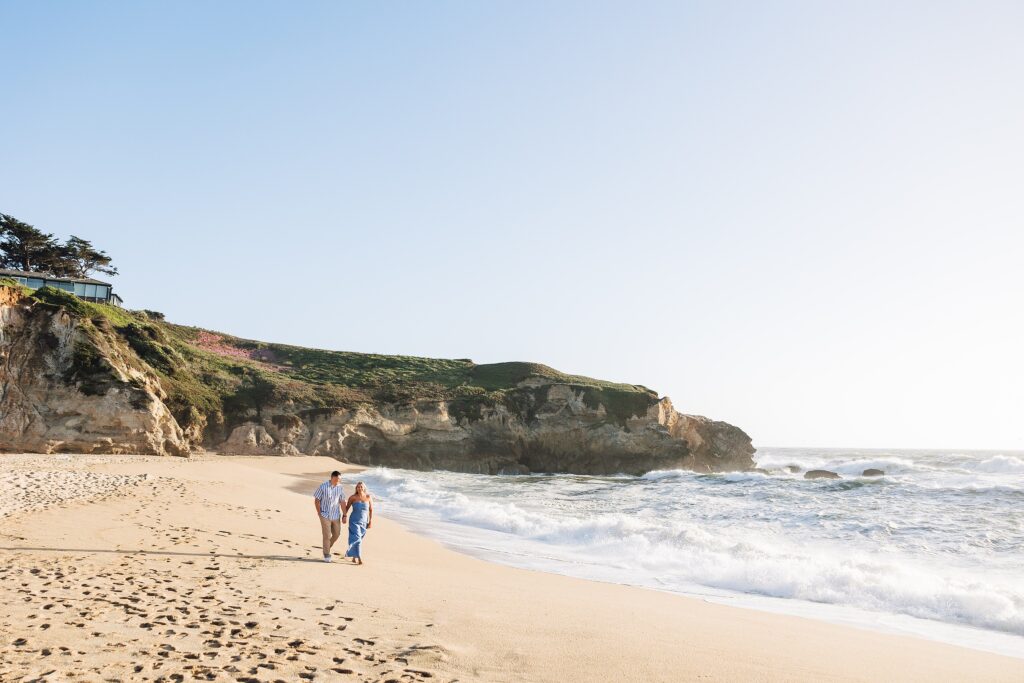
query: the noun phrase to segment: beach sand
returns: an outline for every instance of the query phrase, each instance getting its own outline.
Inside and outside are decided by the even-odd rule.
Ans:
[[[896,681],[1023,681],[1024,661],[914,638],[871,632],[812,620],[736,608],[643,589],[599,583],[495,565],[451,551],[390,521],[383,502],[364,544],[365,566],[320,562],[320,531],[310,494],[331,469],[342,468],[347,492],[354,482],[354,471],[326,458],[205,456],[189,459],[132,456],[0,455],[0,680],[293,681],[297,680],[466,681]]]

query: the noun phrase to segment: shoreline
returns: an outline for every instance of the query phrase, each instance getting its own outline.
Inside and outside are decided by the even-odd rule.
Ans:
[[[412,520],[398,519],[399,524],[409,532],[434,541],[452,552],[509,568],[650,591],[718,605],[776,615],[796,617],[880,634],[909,637],[1024,660],[1024,636],[962,624],[923,619],[902,614],[868,610],[850,605],[831,603],[817,603],[812,601],[696,586],[694,591],[677,590],[648,585],[574,574],[561,571],[518,564],[502,557],[519,557],[511,553],[503,554],[494,550],[461,546],[429,531]]]
[[[553,570],[522,566],[493,557],[491,551],[475,552],[434,536],[429,532],[418,528],[402,519],[399,524],[409,532],[436,542],[449,551],[501,566],[580,580],[627,587],[695,600],[737,609],[750,610],[761,613],[794,617],[885,635],[908,637],[1016,659],[1024,660],[1024,637],[1009,633],[988,630],[969,625],[928,620],[895,613],[875,612],[849,605],[813,602],[794,598],[787,598],[701,587],[707,589],[707,593],[691,592],[592,577],[580,576]],[[999,642],[995,644],[985,643],[986,638]],[[887,620],[885,624],[877,622],[879,618]]]
[[[260,625],[250,634],[243,618],[220,617],[212,621],[239,622],[240,633],[211,640],[233,639],[245,665],[274,664],[260,680],[288,679],[305,671],[318,680],[386,679],[445,680],[571,680],[608,677],[630,680],[751,679],[772,680],[916,680],[970,678],[974,680],[1021,680],[1024,661],[938,642],[712,602],[695,597],[506,566],[467,555],[404,528],[382,508],[367,539],[365,567],[316,562],[319,531],[308,500],[313,488],[330,469],[339,468],[348,487],[360,469],[317,457],[203,456],[192,460],[134,456],[53,456],[16,456],[27,470],[69,470],[81,478],[132,477],[119,489],[85,500],[58,501],[45,509],[3,517],[4,574],[32,583],[32,569],[51,571],[56,566],[114,577],[128,563],[135,577],[153,573],[180,597],[197,586],[210,593],[177,606],[196,612],[204,596],[224,603],[229,615],[252,611]],[[239,668],[171,621],[147,630],[164,601],[141,599],[148,623],[131,614],[91,614],[39,631],[37,619],[58,615],[41,611],[38,602],[54,599],[29,587],[28,601],[6,580],[0,590],[12,609],[0,625],[0,653],[15,673],[72,638],[82,654],[66,655],[79,670],[109,669],[114,655],[133,654],[144,672],[125,671],[128,680],[154,679],[172,666],[194,673],[197,660],[220,677],[225,666]],[[263,631],[288,621],[287,632],[301,635],[307,653],[274,655],[275,633]],[[90,599],[73,592],[61,604],[82,613],[95,609]],[[12,460],[0,454],[0,473],[9,473]],[[52,654],[38,665],[57,664],[62,655]],[[112,591],[123,578],[113,578],[103,591]]]

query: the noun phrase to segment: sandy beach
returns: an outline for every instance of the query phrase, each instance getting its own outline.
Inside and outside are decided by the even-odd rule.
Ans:
[[[711,680],[733,681],[1024,680],[1024,661],[928,641],[714,604],[686,597],[499,566],[454,552],[390,522],[386,504],[380,503],[365,543],[365,566],[320,562],[320,533],[310,493],[338,463],[327,458],[202,456],[189,459],[136,456],[0,455],[0,597],[5,608],[0,618],[0,681],[56,680],[245,681],[337,680],[384,681],[574,681],[601,680],[660,681]],[[347,492],[355,481],[355,470],[341,467]]]

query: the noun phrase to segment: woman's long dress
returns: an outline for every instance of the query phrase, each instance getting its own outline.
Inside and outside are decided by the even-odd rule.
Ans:
[[[361,558],[361,543],[367,529],[368,517],[368,503],[358,501],[353,503],[349,512],[349,536],[348,540],[349,544],[346,557]]]

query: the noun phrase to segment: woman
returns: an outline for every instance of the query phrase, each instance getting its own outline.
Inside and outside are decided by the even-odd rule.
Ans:
[[[372,527],[373,506],[372,499],[363,482],[357,482],[355,492],[345,503],[343,510],[342,523],[348,522],[349,532],[349,546],[345,556],[352,558],[353,563],[362,565],[361,550],[361,543],[367,529]]]

